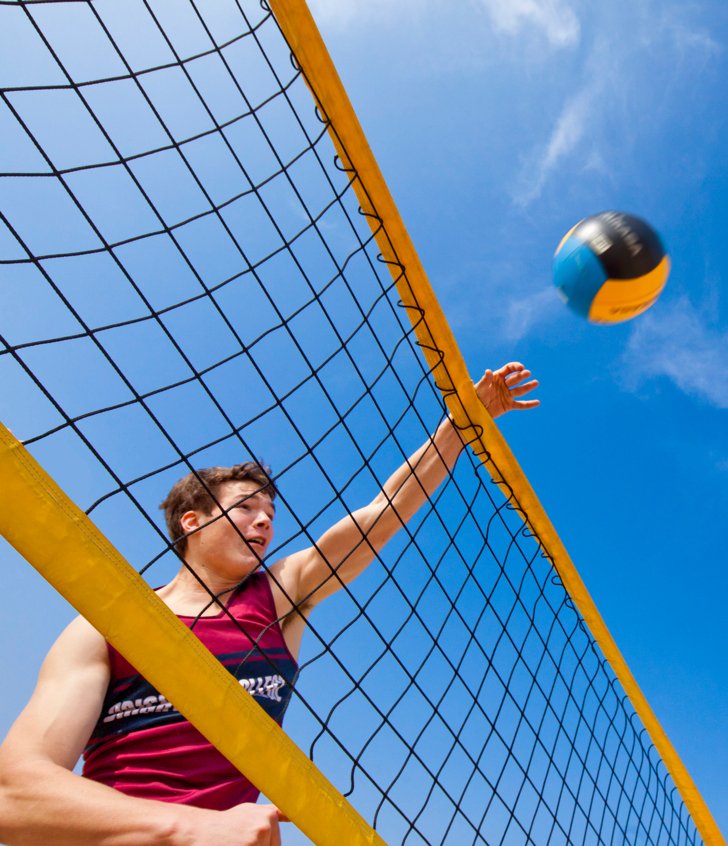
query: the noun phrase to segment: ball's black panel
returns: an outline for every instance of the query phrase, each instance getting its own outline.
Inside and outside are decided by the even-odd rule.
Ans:
[[[656,232],[643,219],[620,212],[608,211],[586,218],[577,225],[572,234],[587,243],[605,268],[608,278],[617,279],[626,279],[639,277],[653,270],[665,255],[664,248]]]

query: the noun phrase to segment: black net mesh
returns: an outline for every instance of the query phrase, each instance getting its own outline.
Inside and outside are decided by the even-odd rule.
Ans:
[[[234,0],[0,2],[1,53],[0,160],[2,303],[0,362],[4,421],[121,551],[155,586],[169,580],[180,564],[166,537],[158,505],[176,479],[192,469],[261,457],[273,465],[279,490],[277,534],[269,560],[311,543],[340,516],[372,499],[390,473],[435,430],[445,413],[392,280],[407,271],[384,264],[352,189],[358,176],[343,170],[300,72],[267,6]],[[701,840],[637,717],[514,503],[502,495],[479,460],[467,452],[440,490],[355,583],[326,602],[312,617],[286,730],[390,844],[695,844]]]

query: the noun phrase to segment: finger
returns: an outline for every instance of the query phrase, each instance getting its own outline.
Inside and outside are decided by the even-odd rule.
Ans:
[[[515,410],[522,410],[527,409],[534,408],[540,405],[540,400],[535,399],[531,400],[514,400],[511,407]]]
[[[290,822],[289,818],[285,815],[278,809],[276,809],[278,820],[279,822],[288,823]]]
[[[277,820],[273,822],[271,827],[270,846],[281,846],[281,837],[279,825]]]
[[[530,370],[526,369],[521,369],[523,370],[515,371],[510,373],[504,377],[504,381],[508,384],[514,383],[520,381],[524,379],[528,379],[532,375]]]
[[[524,368],[523,364],[519,362],[509,362],[496,370],[494,374],[501,376],[506,376],[511,373],[523,370]]]
[[[538,380],[532,380],[528,382],[510,387],[510,393],[512,397],[520,397],[530,392],[539,386]]]
[[[281,846],[281,837],[279,823],[281,815],[277,808],[271,805],[265,806],[267,821],[266,831],[262,841],[267,846]]]

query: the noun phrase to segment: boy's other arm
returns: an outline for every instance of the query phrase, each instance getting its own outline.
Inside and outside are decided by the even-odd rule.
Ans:
[[[33,695],[0,748],[0,841],[8,846],[143,846],[150,844],[177,846],[218,846],[222,841],[235,846],[280,846],[278,812],[270,806],[241,805],[223,813],[130,797],[72,772],[93,730],[101,710],[110,677],[106,642],[83,618],[73,621],[54,645],[44,663]]]

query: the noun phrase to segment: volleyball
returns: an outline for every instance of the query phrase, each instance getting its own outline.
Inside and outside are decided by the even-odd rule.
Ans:
[[[670,262],[660,238],[651,226],[640,218],[622,212],[606,211],[583,219],[566,234],[556,249],[553,267],[554,282],[560,294],[569,307],[593,323],[612,324],[628,320],[647,310],[657,299],[664,287],[669,273]]]

